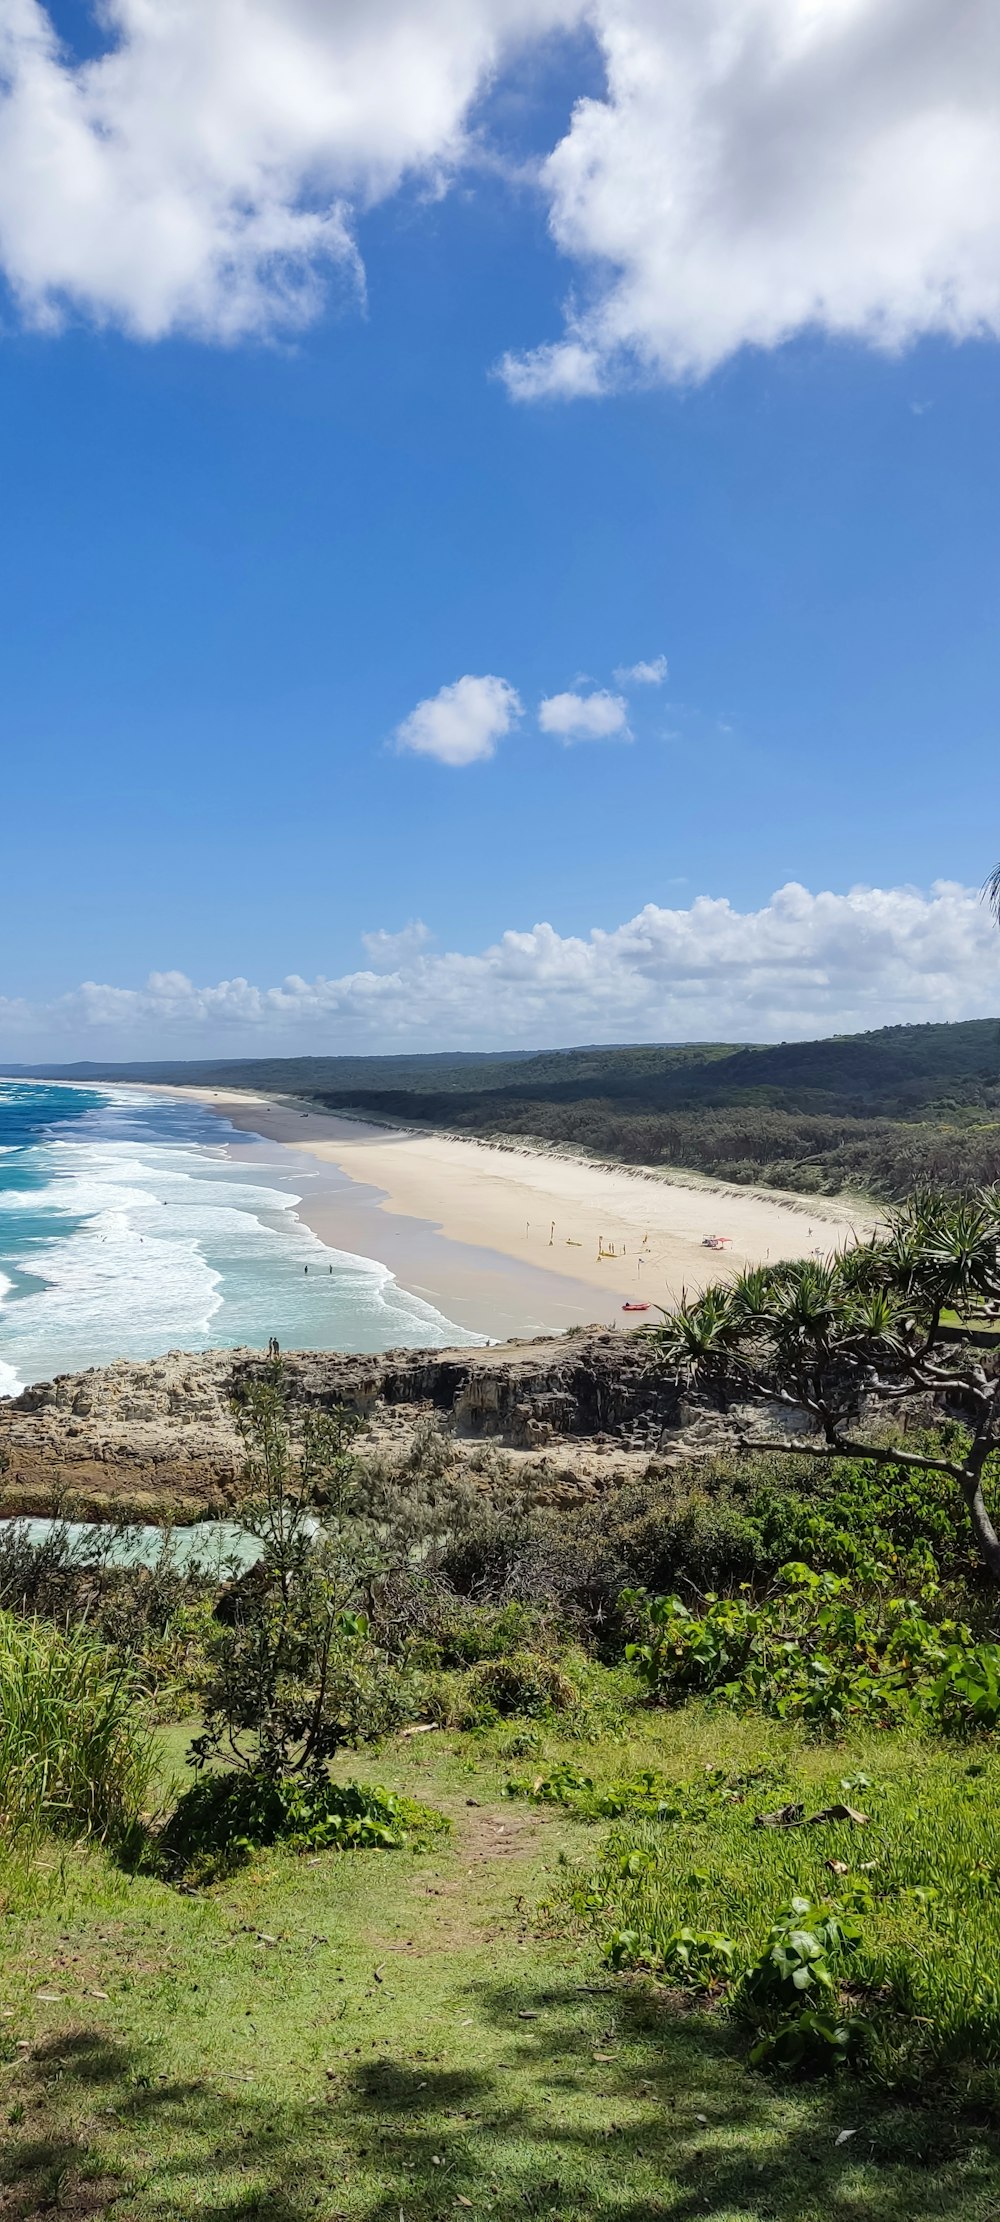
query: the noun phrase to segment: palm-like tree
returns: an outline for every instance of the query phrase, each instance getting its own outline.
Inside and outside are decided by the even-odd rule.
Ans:
[[[999,926],[1000,924],[1000,863],[984,883],[983,894],[984,898],[988,903]]]
[[[984,1480],[1000,1458],[1000,1371],[995,1344],[984,1358],[982,1340],[1000,1316],[1000,1187],[963,1200],[927,1192],[894,1212],[883,1235],[829,1260],[788,1263],[710,1287],[679,1306],[652,1338],[663,1366],[688,1395],[725,1408],[730,1392],[757,1409],[793,1408],[813,1425],[791,1437],[743,1438],[754,1447],[820,1457],[855,1456],[886,1466],[937,1473],[962,1492],[983,1563],[1000,1584],[1000,1540],[984,1501]],[[883,1423],[905,1421],[906,1407],[929,1397],[962,1419],[964,1434],[954,1442],[930,1437],[919,1448],[893,1438]]]

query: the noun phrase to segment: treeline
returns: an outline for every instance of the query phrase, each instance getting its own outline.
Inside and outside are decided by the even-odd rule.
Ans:
[[[434,1098],[463,1096],[484,1106],[506,1102],[607,1103],[660,1112],[754,1104],[779,1111],[839,1117],[943,1120],[987,1114],[1000,1119],[1000,1021],[979,1021],[890,1027],[860,1035],[772,1045],[682,1044],[615,1045],[525,1052],[192,1060],[28,1068],[46,1077],[195,1083],[309,1094],[337,1104],[413,1097],[426,1107]]]
[[[299,1094],[334,1110],[476,1134],[532,1137],[639,1164],[675,1165],[736,1182],[761,1183],[815,1193],[861,1190],[888,1198],[903,1197],[923,1182],[956,1190],[1000,1179],[1000,1025],[994,1020],[896,1027],[813,1042],[736,1047],[726,1044],[593,1046],[555,1051],[241,1060],[46,1068],[46,1077],[176,1081]]]

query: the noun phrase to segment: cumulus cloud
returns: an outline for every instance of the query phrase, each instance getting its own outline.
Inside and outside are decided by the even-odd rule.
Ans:
[[[395,731],[399,748],[432,757],[443,764],[457,768],[493,757],[498,743],[524,711],[516,690],[505,680],[494,675],[466,676],[441,688],[437,694],[420,702]]]
[[[395,933],[380,929],[361,935],[362,945],[376,970],[391,970],[422,950],[433,938],[429,928],[421,920],[414,920]]]
[[[202,988],[175,971],[154,974],[139,990],[88,983],[46,1007],[0,998],[0,1059],[61,1062],[77,1056],[226,1055],[414,1048],[536,1046],[588,1041],[802,1038],[893,1023],[981,1016],[1000,1011],[1000,939],[975,889],[940,882],[927,893],[908,888],[815,894],[792,882],[757,910],[742,914],[723,899],[700,897],[684,910],[650,904],[617,928],[564,937],[549,923],[507,932],[483,952],[433,952],[410,945],[385,969],[388,949],[378,936],[372,965],[334,979],[290,977],[266,989],[238,978]]]
[[[629,738],[625,700],[601,688],[586,696],[570,691],[558,693],[541,701],[538,714],[539,724],[543,731],[560,738],[566,746],[578,740],[592,740],[612,738]]]
[[[616,669],[614,676],[619,685],[647,685],[658,686],[665,682],[668,675],[668,662],[666,656],[662,654],[652,660],[641,660],[634,664]]]
[[[1000,332],[1000,12],[991,0],[598,0],[592,15],[607,65],[607,96],[578,101],[568,131],[543,166],[553,237],[585,269],[592,283],[569,312],[565,337],[505,362],[509,390],[521,399],[601,392],[622,373],[681,379],[702,377],[741,346],[772,347],[810,326],[894,350],[931,331],[957,338]]]
[[[357,214],[411,177],[442,183],[463,158],[468,109],[504,54],[580,11],[560,0],[314,0],[106,0],[99,12],[110,37],[106,53],[80,65],[61,47],[43,0],[4,0],[0,28],[0,259],[26,318],[50,324],[72,307],[150,340],[180,330],[218,341],[303,322],[319,310],[324,275],[333,263],[360,280],[352,227]]]
[[[621,377],[698,378],[745,344],[770,347],[809,327],[896,349],[924,333],[1000,334],[1000,13],[994,0],[460,0],[120,0],[103,0],[106,52],[80,63],[60,44],[43,0],[3,0],[0,22],[0,262],[25,318],[44,324],[80,312],[149,340],[180,330],[216,342],[303,323],[319,312],[331,272],[356,290],[364,284],[356,233],[367,208],[409,185],[440,190],[480,155],[484,125],[475,107],[518,51],[562,29],[589,31],[605,63],[605,94],[577,99],[567,131],[537,167],[554,239],[576,268],[572,305],[559,338],[504,363],[509,389],[521,399],[603,393]]]

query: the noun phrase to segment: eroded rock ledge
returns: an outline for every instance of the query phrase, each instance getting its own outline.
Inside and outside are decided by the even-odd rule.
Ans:
[[[697,1449],[676,1389],[655,1366],[647,1338],[596,1330],[472,1350],[395,1350],[373,1356],[292,1352],[283,1359],[292,1412],[346,1402],[369,1415],[375,1438],[399,1443],[423,1415],[436,1415],[459,1445],[491,1440],[503,1447],[542,1500],[591,1493],[605,1483]],[[193,1354],[173,1351],[154,1361],[125,1361],[33,1385],[17,1398],[0,1402],[0,1509],[47,1512],[65,1495],[86,1515],[116,1510],[183,1517],[226,1503],[239,1471],[239,1447],[231,1402],[245,1378],[265,1367],[263,1355],[246,1349]]]

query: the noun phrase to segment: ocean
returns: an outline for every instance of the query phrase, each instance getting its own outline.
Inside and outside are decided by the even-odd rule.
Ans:
[[[454,1325],[429,1303],[399,1287],[389,1269],[376,1260],[329,1248],[296,1217],[297,1196],[275,1144],[271,1163],[265,1146],[251,1167],[228,1159],[226,1141],[248,1142],[226,1119],[195,1102],[122,1089],[0,1079],[0,1396],[35,1381],[124,1357],[145,1358],[173,1348],[263,1347],[274,1334],[285,1348],[355,1350],[479,1343],[484,1338]]]

